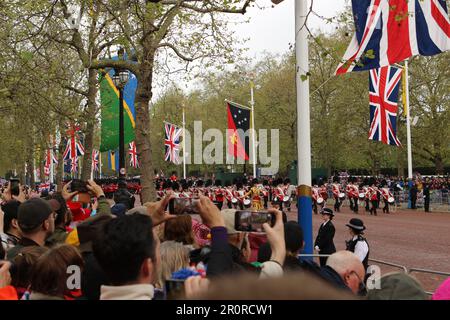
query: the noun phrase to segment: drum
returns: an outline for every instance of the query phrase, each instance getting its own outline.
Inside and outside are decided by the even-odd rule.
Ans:
[[[286,196],[283,197],[283,202],[286,203],[290,201],[290,197],[286,195]]]
[[[365,193],[359,193],[359,198],[360,200],[364,200],[365,198]]]
[[[244,207],[250,207],[251,203],[251,200],[249,199],[244,199],[243,203]]]
[[[394,197],[389,197],[388,199],[388,203],[392,205],[393,203],[394,205],[395,201]]]
[[[320,205],[324,203],[324,199],[321,197],[320,196],[317,200],[317,204],[318,204]]]
[[[231,200],[232,205],[233,204],[237,204],[238,203],[238,199],[233,197]]]
[[[345,198],[345,193],[339,193],[338,197],[339,197],[340,200],[344,200]]]

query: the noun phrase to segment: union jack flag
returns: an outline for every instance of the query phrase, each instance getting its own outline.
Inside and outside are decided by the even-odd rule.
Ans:
[[[169,161],[176,164],[180,164],[179,154],[180,148],[179,144],[180,142],[180,136],[183,130],[174,125],[169,123],[165,123],[165,161]]]
[[[41,192],[45,190],[49,191],[50,189],[50,183],[48,182],[43,183],[39,184],[38,188],[39,192]]]
[[[79,140],[77,139],[75,135],[74,136],[69,138],[67,142],[66,148],[64,152],[63,157],[65,160],[69,159],[73,159],[80,156],[84,155],[85,151],[83,146]]]
[[[129,143],[129,150],[128,152],[130,156],[130,166],[134,168],[138,168],[139,167],[139,163],[137,151],[135,141],[131,141],[133,142]]]
[[[58,162],[57,158],[56,158],[52,149],[48,149],[46,152],[46,154],[44,166],[44,171],[46,176],[50,175],[50,167],[52,163],[57,164]]]
[[[450,49],[450,24],[445,0],[352,0],[352,5],[355,27],[356,31],[344,56],[343,61],[336,70],[336,74],[341,74],[346,72],[367,70],[395,64],[415,55],[429,56],[441,53]]]
[[[78,171],[78,158],[76,157],[77,158],[72,158],[71,161],[71,167],[70,172],[75,173]]]
[[[369,133],[369,140],[381,141],[385,144],[400,146],[402,146],[396,135],[397,105],[400,82],[402,74],[402,70],[395,67],[389,66],[370,70],[369,77],[369,93],[370,115],[371,123]]]
[[[99,156],[100,154],[98,150],[93,149],[92,154],[92,170],[95,171],[99,171]]]

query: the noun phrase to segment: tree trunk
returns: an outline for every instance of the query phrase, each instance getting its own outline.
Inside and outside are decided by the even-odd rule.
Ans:
[[[141,187],[142,185],[141,199],[142,203],[152,201],[156,198],[155,189],[153,182],[153,170],[150,134],[149,102],[152,96],[152,81],[153,71],[154,53],[148,47],[148,43],[145,44],[143,57],[147,57],[145,61],[141,63],[139,72],[135,103],[136,117],[136,126],[135,130],[136,140],[136,146],[141,165]]]
[[[97,93],[98,89],[97,84],[97,69],[89,69],[88,88],[88,98],[86,114],[85,140],[84,141],[85,154],[83,158],[81,176],[81,180],[87,181],[91,176],[92,154],[94,139],[94,135],[96,124],[96,120],[95,116],[97,111],[96,98]]]
[[[444,164],[441,156],[440,155],[436,155],[435,158],[435,162],[436,174],[439,175],[444,175]]]
[[[61,191],[63,186],[64,172],[64,162],[63,155],[65,147],[62,140],[59,144],[58,149],[58,163],[56,169],[56,178],[55,182],[57,185],[57,191]]]

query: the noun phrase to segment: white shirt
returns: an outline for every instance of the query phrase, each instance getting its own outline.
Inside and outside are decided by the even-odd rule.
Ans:
[[[356,245],[354,250],[354,254],[358,257],[361,262],[365,259],[369,250],[367,243],[364,241],[358,241]],[[353,240],[355,240],[359,237],[355,236],[354,235]]]
[[[328,221],[325,221],[322,225],[323,228],[330,220],[326,220]]]

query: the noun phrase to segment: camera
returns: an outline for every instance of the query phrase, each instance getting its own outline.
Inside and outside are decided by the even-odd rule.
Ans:
[[[167,300],[178,300],[183,298],[185,294],[185,280],[177,279],[170,279],[165,281],[165,295]]]
[[[87,183],[88,182],[77,179],[73,179],[70,186],[71,190],[71,192],[75,192],[76,191],[80,193],[88,193],[89,191],[89,189],[87,187]]]
[[[20,182],[19,179],[15,178],[11,178],[10,181],[10,187],[11,195],[16,196],[18,196],[20,194],[20,190],[19,186]]]
[[[197,204],[200,200],[197,198],[175,198],[170,200],[169,205],[169,213],[173,215],[192,214],[199,214],[198,207],[197,209]]]
[[[235,228],[237,231],[248,232],[264,232],[262,224],[267,223],[272,227],[275,223],[275,215],[266,211],[260,211],[238,210],[235,214]]]

